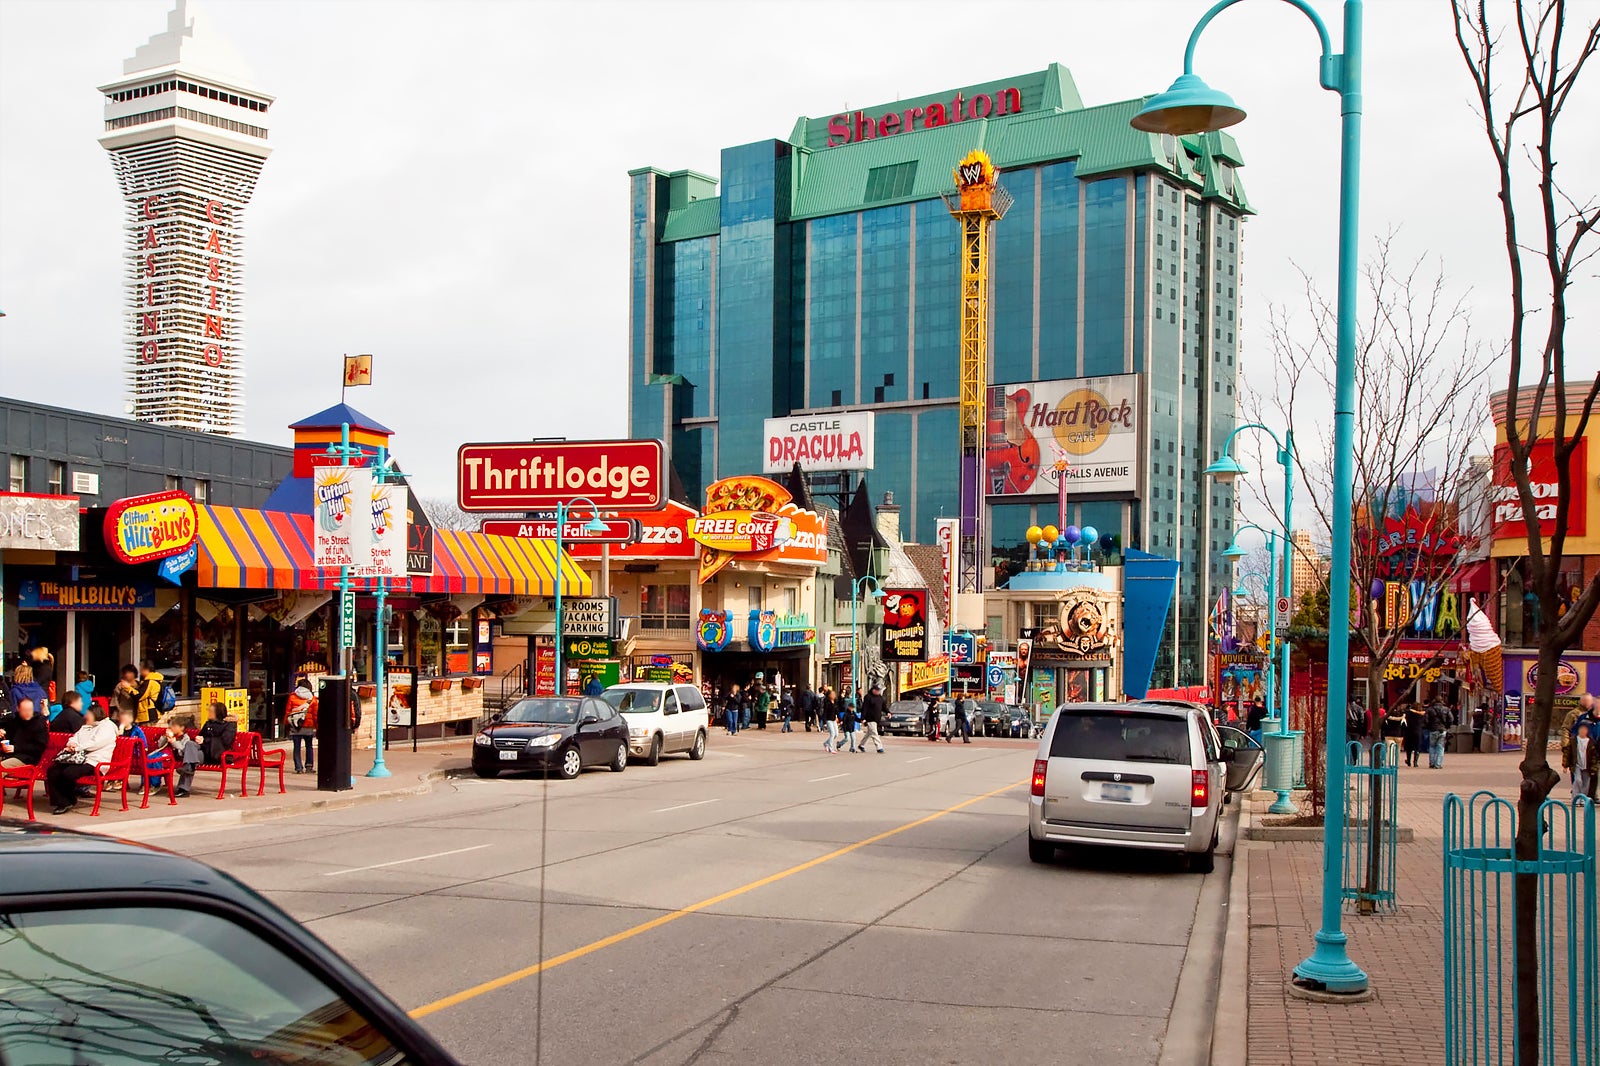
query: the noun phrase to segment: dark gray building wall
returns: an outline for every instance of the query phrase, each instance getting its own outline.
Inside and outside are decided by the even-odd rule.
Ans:
[[[84,507],[105,506],[116,500],[177,487],[204,502],[227,506],[260,507],[292,468],[292,449],[49,406],[0,396],[0,491],[14,490],[15,458],[23,459],[21,491],[37,493],[57,492],[79,496]],[[98,475],[98,493],[73,491],[73,473]],[[59,490],[52,485],[53,463],[62,463],[64,476]]]

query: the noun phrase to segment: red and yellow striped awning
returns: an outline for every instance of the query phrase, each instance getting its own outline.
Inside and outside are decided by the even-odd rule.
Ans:
[[[330,590],[337,587],[340,572],[313,567],[313,536],[311,515],[201,505],[197,577],[200,588]],[[434,574],[389,580],[390,592],[524,596],[554,595],[556,575],[560,574],[563,595],[591,595],[592,582],[567,554],[548,541],[434,529]],[[371,581],[357,579],[354,583],[359,590],[377,586]]]

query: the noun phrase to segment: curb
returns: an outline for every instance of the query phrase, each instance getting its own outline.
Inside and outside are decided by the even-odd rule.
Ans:
[[[1321,842],[1324,838],[1323,828],[1319,826],[1267,826],[1253,824],[1242,831],[1243,839],[1271,842]],[[1414,831],[1411,827],[1399,826],[1396,830],[1396,842],[1401,843],[1411,843],[1414,839]]]
[[[131,825],[115,826],[110,824],[73,827],[83,831],[127,840],[142,841],[193,832],[202,832],[291,817],[302,814],[346,809],[380,801],[431,793],[436,782],[450,779],[470,772],[470,768],[445,768],[425,772],[419,776],[416,784],[368,792],[333,793],[327,797],[300,804],[280,804],[150,818]]]
[[[1221,1000],[1219,974],[1224,964],[1227,932],[1231,926],[1229,911],[1240,844],[1239,822],[1244,813],[1235,803],[1231,834],[1222,834],[1217,858],[1228,861],[1226,877],[1207,875],[1200,886],[1190,938],[1179,973],[1158,1061],[1159,1066],[1206,1066],[1213,1061],[1211,1052]],[[1231,837],[1231,849],[1225,853],[1220,849]],[[1242,1060],[1223,1060],[1229,1066],[1238,1066]]]
[[[1249,839],[1254,819],[1251,812],[1242,810],[1239,837],[1234,849],[1226,928],[1215,1018],[1213,1024],[1210,1062],[1230,1066],[1244,1066],[1247,1060],[1248,1042],[1249,870],[1250,848],[1245,842]]]

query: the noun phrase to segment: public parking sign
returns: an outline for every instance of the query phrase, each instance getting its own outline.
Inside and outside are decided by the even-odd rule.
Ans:
[[[658,440],[600,440],[586,441],[478,443],[462,445],[458,451],[458,506],[466,512],[523,511],[549,510],[583,496],[606,510],[653,510],[661,507],[666,495],[665,449]]]
[[[560,539],[564,542],[627,544],[638,540],[639,524],[631,519],[601,519],[602,529],[590,530],[588,519],[581,518],[574,520],[569,517],[560,532]],[[480,524],[481,533],[530,539],[555,540],[557,535],[556,522],[552,520],[483,520]]]
[[[1004,672],[1000,665],[992,664],[987,667],[987,681],[990,688],[999,688],[1004,682]]]

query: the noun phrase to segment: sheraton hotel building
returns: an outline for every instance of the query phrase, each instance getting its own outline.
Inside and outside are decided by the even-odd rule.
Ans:
[[[1226,133],[1177,138],[1135,131],[1128,123],[1142,99],[1086,106],[1068,70],[1054,63],[1045,70],[795,122],[790,136],[723,148],[719,175],[646,167],[630,172],[630,432],[663,439],[691,498],[716,478],[760,469],[765,417],[875,411],[876,445],[871,490],[894,492],[907,539],[932,544],[936,519],[958,514],[959,230],[940,195],[953,189],[952,169],[973,148],[989,153],[1012,204],[993,230],[990,383],[1049,397],[1124,389],[1136,413],[1123,478],[1069,480],[1067,521],[1120,535],[1121,544],[1180,561],[1178,595],[1151,684],[1202,682],[1207,613],[1230,574],[1221,555],[1232,539],[1233,497],[1202,473],[1236,423],[1242,223],[1251,210],[1237,175],[1239,149]],[[1055,483],[1042,480],[989,497],[987,525],[994,559],[1016,556],[1028,526],[1057,520]]]

